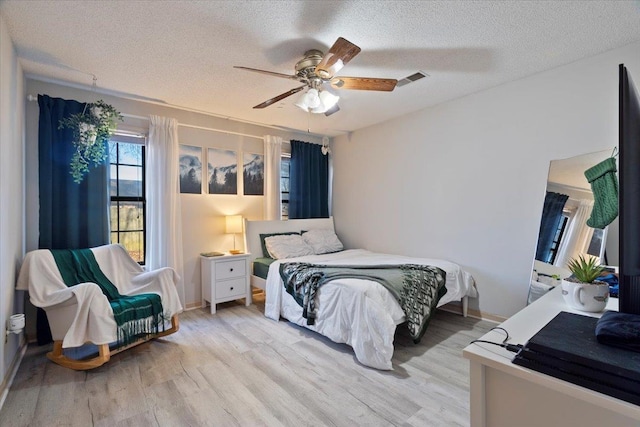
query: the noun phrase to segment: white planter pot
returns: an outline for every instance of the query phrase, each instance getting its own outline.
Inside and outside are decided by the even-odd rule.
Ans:
[[[96,129],[94,125],[83,123],[79,124],[79,141],[82,145],[89,146],[93,145],[95,143],[97,135]]]
[[[600,312],[604,310],[608,302],[609,296],[609,286],[606,282],[586,283],[576,283],[562,279],[562,293],[566,304],[575,309],[588,312]]]

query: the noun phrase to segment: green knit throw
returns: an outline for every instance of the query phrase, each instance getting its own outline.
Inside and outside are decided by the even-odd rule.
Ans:
[[[107,298],[113,311],[118,333],[117,340],[117,347],[129,345],[139,339],[158,333],[160,326],[164,332],[164,315],[160,296],[153,293],[142,294],[131,296],[120,295],[116,288],[101,270],[92,251],[88,249],[76,249],[72,250],[50,250],[65,284],[69,287],[88,282],[97,284]]]
[[[611,157],[585,171],[584,174],[591,186],[594,196],[594,206],[590,217],[587,221],[587,225],[592,228],[603,229],[613,221],[618,215],[618,182],[616,174],[616,163],[615,158]]]

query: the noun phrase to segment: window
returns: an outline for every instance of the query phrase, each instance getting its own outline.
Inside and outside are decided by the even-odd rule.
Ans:
[[[109,142],[110,181],[110,237],[111,243],[120,243],[125,247],[133,259],[141,264],[145,263],[145,247],[146,241],[145,220],[145,146],[139,143],[129,141],[135,138],[120,138],[116,136]]]
[[[553,241],[551,245],[549,256],[548,263],[553,264],[555,261],[558,252],[559,246],[565,233],[570,217],[564,212],[561,220],[558,227],[554,235]]]
[[[601,229],[594,229],[592,237],[587,250],[587,254],[596,257],[601,258],[600,262],[604,264],[605,263],[604,254],[604,250],[606,235],[605,230]]]
[[[290,161],[291,159],[289,155],[281,157],[281,176],[280,180],[281,198],[282,211],[281,214],[281,219],[284,220],[288,219],[289,209],[289,200],[290,178]]]

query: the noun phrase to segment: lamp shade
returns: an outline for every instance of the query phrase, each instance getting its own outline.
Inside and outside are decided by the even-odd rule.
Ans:
[[[226,223],[226,233],[230,234],[243,233],[243,219],[241,215],[231,215],[225,217]]]
[[[307,92],[304,99],[305,104],[310,108],[315,108],[319,106],[321,101],[320,100],[319,93],[317,89],[312,88],[307,91]]]
[[[302,94],[299,99],[295,103],[295,105],[305,111],[309,111],[314,112],[313,109],[320,108],[322,107],[322,101],[320,96],[321,92],[314,88],[310,88],[307,92]]]
[[[324,107],[324,112],[334,107],[340,99],[339,96],[332,93],[326,90],[321,92],[319,96],[321,101],[321,103]]]
[[[300,95],[300,96],[294,104],[294,105],[307,112],[309,111],[309,108],[305,101],[306,93],[307,92],[305,92]]]

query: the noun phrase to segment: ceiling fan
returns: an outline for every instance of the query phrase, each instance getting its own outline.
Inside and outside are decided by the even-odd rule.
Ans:
[[[291,75],[241,66],[233,66],[236,68],[298,81],[304,84],[281,94],[253,107],[255,109],[263,109],[308,87],[308,91],[296,102],[296,106],[313,113],[323,113],[328,116],[340,110],[336,102],[340,99],[328,88],[337,89],[370,90],[377,91],[391,91],[395,88],[397,83],[396,79],[358,77],[335,77],[335,74],[361,51],[359,47],[340,36],[325,55],[318,49],[307,50],[302,59],[295,64],[295,74]]]

